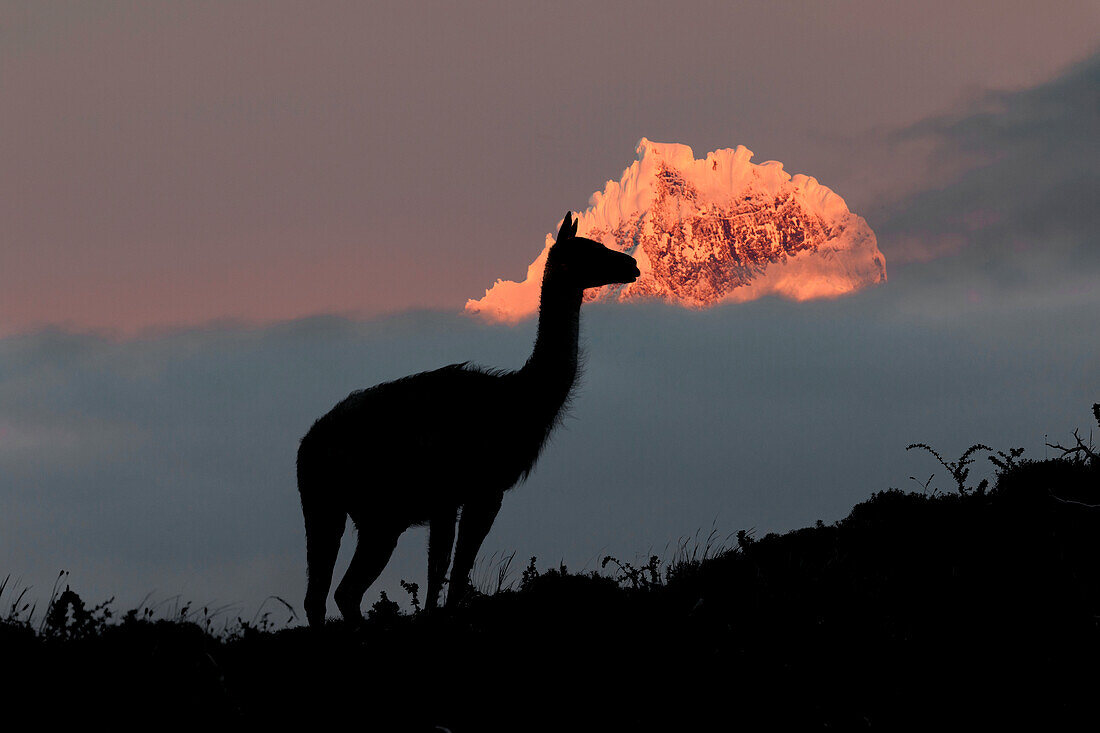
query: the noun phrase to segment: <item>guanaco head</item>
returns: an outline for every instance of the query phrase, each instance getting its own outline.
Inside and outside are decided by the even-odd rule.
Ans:
[[[546,268],[548,274],[553,273],[554,281],[584,289],[615,283],[633,283],[641,274],[634,258],[624,253],[609,249],[597,241],[576,236],[578,222],[567,212],[560,229],[555,243],[549,252]]]

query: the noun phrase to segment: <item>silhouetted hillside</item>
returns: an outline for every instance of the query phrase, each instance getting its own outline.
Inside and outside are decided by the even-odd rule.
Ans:
[[[301,628],[272,632],[246,624],[229,634],[211,634],[196,622],[152,621],[135,612],[115,622],[68,594],[38,628],[12,613],[0,627],[5,706],[40,721],[149,725],[287,724],[310,718],[333,723],[349,715],[369,730],[674,730],[739,729],[746,726],[806,729],[972,728],[1037,721],[1056,728],[1097,721],[1100,645],[1100,461],[1078,450],[1065,459],[1029,462],[1008,454],[992,488],[959,482],[960,493],[879,492],[841,521],[757,539],[739,532],[736,546],[702,560],[685,555],[663,568],[656,560],[642,569],[610,559],[601,575],[528,567],[516,589],[475,596],[452,612],[401,614],[394,603],[378,602],[360,630],[332,622],[319,632]]]

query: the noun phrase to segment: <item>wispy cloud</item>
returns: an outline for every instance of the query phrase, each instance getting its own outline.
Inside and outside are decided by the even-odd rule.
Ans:
[[[951,258],[950,270],[936,270],[940,275],[966,278],[994,290],[1029,290],[1079,282],[1100,275],[1100,206],[1096,205],[1100,182],[1100,62],[1099,53],[1078,64],[1048,83],[1020,91],[989,91],[978,96],[964,110],[930,117],[899,132],[894,138],[897,143],[931,142],[934,169],[943,172],[939,181],[895,204],[874,223],[885,252],[896,265]]]

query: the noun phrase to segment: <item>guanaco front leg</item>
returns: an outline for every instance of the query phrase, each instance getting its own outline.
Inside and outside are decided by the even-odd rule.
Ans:
[[[428,584],[425,608],[429,610],[437,607],[438,599],[450,560],[455,531],[457,508],[453,507],[438,512],[431,517],[429,526],[428,569]]]
[[[493,524],[501,506],[503,496],[503,492],[496,492],[488,497],[468,502],[463,506],[458,527],[458,538],[455,550],[455,558],[450,580],[450,586],[446,603],[447,607],[453,607],[461,600],[467,588],[469,577],[476,555]]]

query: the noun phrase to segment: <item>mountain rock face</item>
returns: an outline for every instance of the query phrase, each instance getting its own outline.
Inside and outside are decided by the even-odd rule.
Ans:
[[[587,210],[579,213],[578,233],[635,256],[643,275],[633,284],[607,286],[585,292],[587,300],[624,300],[658,298],[691,307],[707,307],[721,302],[745,301],[772,294],[799,301],[840,296],[886,280],[885,260],[865,219],[850,212],[842,198],[809,176],[786,174],[780,162],[751,163],[752,152],[742,146],[714,151],[697,160],[689,146],[652,142],[644,138],[637,145],[637,158],[617,182],[609,181],[602,192],[593,193]],[[499,280],[479,300],[468,300],[465,310],[493,321],[516,322],[537,312],[542,272],[555,235],[548,234],[541,254],[533,261],[523,282]]]

